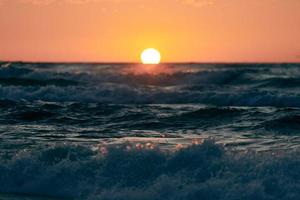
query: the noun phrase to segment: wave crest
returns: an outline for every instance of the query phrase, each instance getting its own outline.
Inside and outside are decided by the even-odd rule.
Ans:
[[[207,141],[200,145],[194,145],[175,152],[163,152],[157,148],[151,149],[134,148],[129,150],[127,145],[107,147],[101,147],[94,151],[82,146],[59,146],[20,153],[10,158],[2,158],[0,163],[0,192],[13,193],[21,193],[60,197],[69,197],[83,199],[105,199],[109,200],[134,199],[184,199],[188,200],[195,199],[251,199],[255,198],[265,200],[280,200],[300,199],[300,158],[298,152],[267,152],[263,153],[245,152],[239,152],[231,150],[225,150],[223,146],[217,145],[211,141]]]

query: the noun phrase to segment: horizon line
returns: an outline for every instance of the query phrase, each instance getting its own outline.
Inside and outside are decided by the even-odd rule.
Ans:
[[[210,61],[181,61],[177,62],[162,62],[158,64],[300,64],[300,61],[214,61],[216,62]],[[112,61],[36,61],[16,60],[0,60],[0,63],[26,63],[30,64],[31,63],[50,64],[136,64],[136,65],[141,64],[143,63],[137,62],[128,62],[122,61],[118,62]]]

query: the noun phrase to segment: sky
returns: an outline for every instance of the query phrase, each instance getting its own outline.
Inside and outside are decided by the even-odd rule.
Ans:
[[[300,62],[300,0],[0,0],[0,60],[21,61],[74,62],[138,62],[142,50],[151,47],[158,49],[161,53],[163,62]]]

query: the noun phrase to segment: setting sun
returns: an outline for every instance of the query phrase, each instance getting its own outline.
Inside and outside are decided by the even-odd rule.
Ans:
[[[149,49],[145,49],[142,53],[141,56],[141,60],[143,64],[159,64],[161,59],[161,56],[159,51],[153,48],[147,48]]]

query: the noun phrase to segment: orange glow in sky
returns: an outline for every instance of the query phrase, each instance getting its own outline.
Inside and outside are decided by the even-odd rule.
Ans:
[[[295,62],[300,61],[300,0],[295,0],[0,0],[0,60],[44,61],[115,62],[139,62],[141,52],[145,49],[151,47],[159,49],[162,56],[162,62]]]

